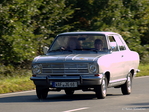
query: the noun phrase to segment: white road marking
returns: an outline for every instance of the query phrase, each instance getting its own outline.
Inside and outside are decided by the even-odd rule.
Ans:
[[[31,91],[26,91],[18,92],[10,93],[0,94],[0,96],[4,96],[11,95],[20,94],[25,93],[34,92],[36,90],[29,90]]]
[[[90,108],[88,107],[85,107],[81,108],[75,109],[64,111],[62,112],[72,112],[82,110]]]
[[[148,78],[149,76],[142,76],[138,77],[135,77],[135,79],[144,78]]]

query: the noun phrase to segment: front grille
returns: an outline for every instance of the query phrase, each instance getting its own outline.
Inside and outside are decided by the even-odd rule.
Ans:
[[[55,63],[57,64],[53,63],[55,64],[42,64],[42,73],[45,74],[53,74],[51,75],[56,74],[58,75],[59,74],[68,74],[72,75],[77,74],[88,74],[88,64],[86,63],[81,64],[79,63]]]

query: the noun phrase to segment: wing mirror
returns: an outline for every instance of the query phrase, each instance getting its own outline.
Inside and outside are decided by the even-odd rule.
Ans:
[[[116,42],[110,42],[111,50],[114,51],[118,51],[118,48]]]
[[[43,53],[46,54],[47,54],[47,52],[49,48],[50,47],[44,46],[43,49]]]

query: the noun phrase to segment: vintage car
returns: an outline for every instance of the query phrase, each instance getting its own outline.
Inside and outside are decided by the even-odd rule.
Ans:
[[[132,89],[132,80],[135,76],[138,71],[139,61],[139,57],[138,53],[129,49],[125,42],[120,34],[112,32],[96,32],[91,31],[87,32],[68,32],[57,35],[54,41],[47,51],[45,49],[45,55],[35,57],[32,63],[32,71],[33,75],[30,79],[33,81],[36,86],[36,94],[39,99],[43,99],[47,98],[48,91],[57,91],[64,90],[67,95],[73,95],[75,90],[90,91],[94,91],[98,99],[102,99],[106,97],[107,92],[107,88],[110,87],[121,88],[122,94],[127,95],[131,93]]]

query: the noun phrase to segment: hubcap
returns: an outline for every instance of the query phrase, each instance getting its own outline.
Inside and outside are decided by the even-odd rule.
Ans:
[[[106,83],[105,78],[102,83],[103,93],[104,97],[106,94]]]
[[[129,74],[127,82],[128,90],[130,93],[131,89],[131,79]]]

